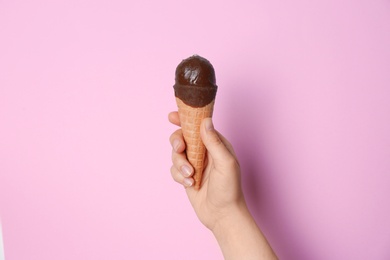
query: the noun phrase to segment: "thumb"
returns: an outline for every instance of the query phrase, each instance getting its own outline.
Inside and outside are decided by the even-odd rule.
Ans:
[[[202,140],[208,152],[216,165],[222,165],[226,162],[233,157],[231,153],[222,140],[214,128],[213,123],[211,118],[206,118],[202,120],[202,124],[200,128],[200,132]]]

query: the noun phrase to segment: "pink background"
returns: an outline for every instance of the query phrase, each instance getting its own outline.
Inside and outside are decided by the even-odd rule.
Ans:
[[[167,113],[176,109],[173,93],[174,70],[181,60],[195,53],[207,57],[215,66],[219,88],[215,110],[215,126],[233,143],[242,165],[244,190],[251,211],[281,259],[390,259],[390,2],[386,0],[270,1],[123,1],[93,1],[61,0],[9,1],[0,0],[0,211],[3,227],[6,259],[223,259],[213,235],[198,222],[181,186],[172,181],[169,170],[171,165],[168,137],[176,128],[167,122]]]

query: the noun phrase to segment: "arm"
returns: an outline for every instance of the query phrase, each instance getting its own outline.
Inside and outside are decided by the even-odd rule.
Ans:
[[[201,131],[202,140],[206,147],[207,151],[206,165],[203,176],[202,186],[200,190],[196,190],[191,187],[193,183],[192,175],[193,173],[193,168],[187,160],[185,154],[185,145],[182,134],[180,129],[175,132],[171,135],[170,140],[173,148],[172,157],[173,164],[171,168],[171,173],[174,180],[186,187],[186,192],[191,203],[200,221],[208,228],[212,231],[219,244],[225,259],[229,260],[242,259],[277,259],[269,244],[254,220],[247,207],[241,188],[240,167],[232,146],[223,136],[214,129],[211,118],[207,118],[202,122]],[[177,113],[173,112],[169,116],[170,123],[180,126],[180,121]]]
[[[212,231],[218,242],[226,260],[243,259],[251,260],[266,259],[277,259],[276,255],[275,255],[263,234],[245,205],[242,205],[242,208],[237,208],[236,210],[232,210],[232,213],[227,217],[218,221],[215,227]]]

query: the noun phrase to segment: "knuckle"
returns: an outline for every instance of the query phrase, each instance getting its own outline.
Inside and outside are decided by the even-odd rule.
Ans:
[[[171,134],[169,139],[171,144],[173,143],[173,140],[178,139],[180,139],[182,135],[181,130],[182,129],[179,129],[177,130]]]
[[[180,180],[180,175],[179,175],[177,170],[175,166],[173,165],[172,164],[171,171],[171,175],[174,181],[179,182]]]
[[[211,135],[209,141],[210,139],[210,142],[214,145],[218,145],[222,144],[222,142],[220,138],[215,134],[216,135]]]
[[[233,156],[229,156],[226,160],[226,164],[230,166],[231,167],[235,168],[239,168],[239,165],[237,161]]]
[[[175,173],[175,168],[173,164],[170,169],[171,175],[173,178]]]
[[[174,166],[178,166],[180,162],[180,154],[176,153],[173,149],[172,156],[172,162]]]

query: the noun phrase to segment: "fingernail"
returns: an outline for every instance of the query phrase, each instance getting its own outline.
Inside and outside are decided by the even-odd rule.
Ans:
[[[214,129],[213,123],[211,119],[212,118],[207,118],[205,121],[205,126],[206,130],[207,130],[209,131]]]
[[[173,141],[173,147],[175,151],[178,151],[178,149],[180,145],[180,141],[176,139]]]
[[[185,178],[184,181],[184,185],[188,187],[192,186],[193,184],[193,179],[189,178]]]
[[[182,174],[186,177],[189,177],[191,174],[191,170],[189,166],[185,165],[184,164],[181,168],[181,170]]]

